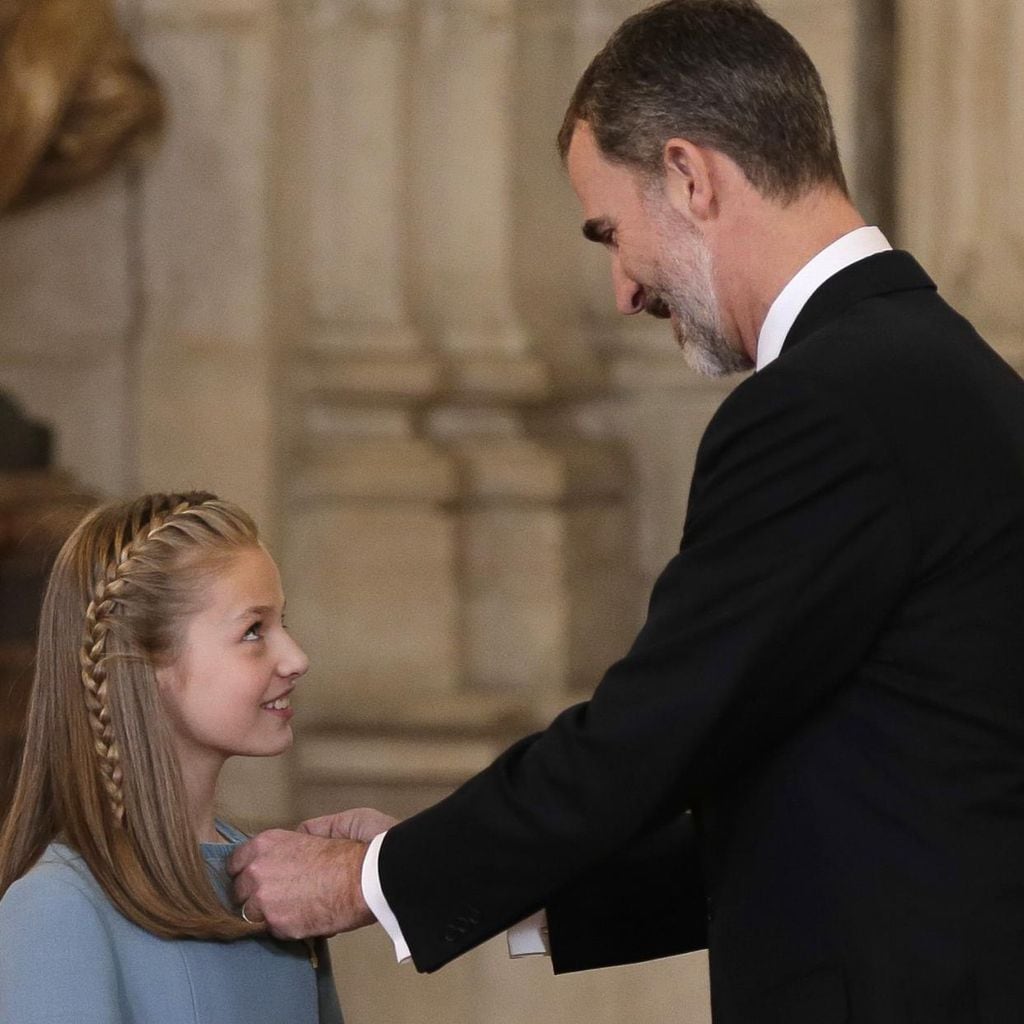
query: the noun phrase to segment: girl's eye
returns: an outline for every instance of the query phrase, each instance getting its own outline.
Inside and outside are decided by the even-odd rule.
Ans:
[[[262,639],[261,631],[262,627],[262,621],[257,621],[250,626],[243,636],[243,640],[249,641]]]

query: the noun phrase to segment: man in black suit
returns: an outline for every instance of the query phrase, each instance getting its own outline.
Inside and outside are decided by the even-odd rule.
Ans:
[[[848,198],[824,94],[813,66],[793,38],[748,0],[669,0],[627,20],[585,72],[570,106],[560,140],[590,238],[608,247],[619,309],[669,317],[687,358],[709,373],[757,369],[724,401],[701,442],[680,549],[656,583],[646,623],[628,654],[608,671],[591,700],[565,711],[546,731],[521,741],[447,800],[361,844],[387,823],[363,812],[309,823],[310,836],[267,832],[234,857],[237,895],[280,936],[333,932],[380,919],[421,970],[434,970],[527,915],[546,907],[554,968],[568,971],[710,946],[713,1012],[717,1024],[1011,1024],[1024,1018],[1024,383],[938,295],[926,272],[862,221]]]

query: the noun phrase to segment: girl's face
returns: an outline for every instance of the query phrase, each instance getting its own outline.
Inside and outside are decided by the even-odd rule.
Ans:
[[[203,607],[186,620],[181,654],[176,661],[157,673],[183,764],[186,758],[237,755],[264,756],[282,753],[292,742],[290,695],[298,678],[308,669],[308,659],[284,627],[284,596],[276,564],[261,545],[241,550],[208,584]]]

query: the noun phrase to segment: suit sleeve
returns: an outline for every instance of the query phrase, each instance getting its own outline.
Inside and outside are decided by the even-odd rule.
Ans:
[[[630,842],[623,850],[574,879],[547,901],[548,941],[553,969],[556,974],[641,962],[707,948],[707,904],[695,842],[693,816],[684,813],[669,824]]]
[[[48,872],[36,872],[13,884],[0,902],[0,1019],[6,1024],[121,1024],[122,1020],[117,970],[110,939],[96,908],[82,890]]]
[[[433,970],[536,910],[641,836],[747,770],[792,733],[845,683],[863,661],[908,581],[911,556],[901,481],[861,414],[811,381],[777,367],[744,383],[722,404],[700,447],[682,545],[655,585],[645,624],[627,655],[607,672],[590,701],[566,710],[543,732],[518,743],[444,801],[391,829],[380,851],[380,881],[420,970]]]

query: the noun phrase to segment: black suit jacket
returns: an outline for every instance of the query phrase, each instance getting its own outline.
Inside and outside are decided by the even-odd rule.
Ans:
[[[722,404],[700,445],[681,548],[656,583],[646,623],[626,657],[610,669],[590,701],[567,710],[544,732],[520,742],[448,799],[391,830],[380,852],[381,883],[421,970],[433,970],[543,905],[548,907],[556,970],[595,966],[710,945],[715,1024],[1017,1024],[1024,1019],[1024,383],[946,303],[910,255],[879,253],[842,271],[812,295],[775,362],[740,385]]]

